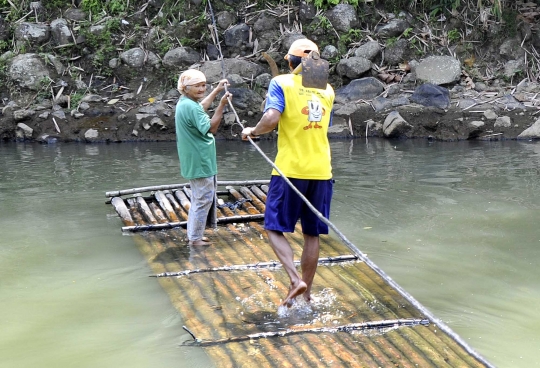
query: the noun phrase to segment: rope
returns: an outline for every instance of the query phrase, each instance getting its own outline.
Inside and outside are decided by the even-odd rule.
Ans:
[[[322,215],[309,201],[290,181],[276,165],[266,155],[254,141],[248,136],[248,140],[262,156],[267,161],[319,219],[335,232],[338,236],[360,260],[364,262],[375,272],[397,291],[407,300],[434,323],[441,330],[445,332],[464,348],[467,352],[488,367],[495,367],[486,360],[474,350],[458,335],[448,326],[436,317],[411,295],[406,291],[373,262],[351,242],[345,236],[336,226]],[[216,39],[216,45],[220,55],[223,75],[225,79],[224,63],[218,36],[213,12],[210,0],[208,0],[208,3]],[[244,128],[230,100],[229,105],[234,113],[237,120],[237,124]]]

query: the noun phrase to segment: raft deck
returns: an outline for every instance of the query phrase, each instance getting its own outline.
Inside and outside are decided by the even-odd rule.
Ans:
[[[134,232],[134,240],[185,323],[184,327],[194,339],[183,344],[203,347],[218,367],[481,367],[492,366],[447,327],[409,299],[387,279],[344,244],[331,236],[321,236],[320,260],[312,291],[314,299],[310,307],[301,301],[281,315],[277,313],[281,300],[287,293],[289,279],[272,251],[262,225],[267,191],[267,181],[217,183],[225,188],[217,193],[223,204],[218,210],[218,231],[206,231],[213,244],[207,246],[191,247],[186,244],[184,229],[190,204],[189,184],[142,188],[105,193],[124,223],[123,231]],[[286,234],[293,248],[296,260],[300,258],[303,239],[298,227],[294,234]]]

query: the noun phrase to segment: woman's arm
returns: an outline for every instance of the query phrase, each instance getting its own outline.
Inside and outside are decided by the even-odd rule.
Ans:
[[[206,112],[209,109],[212,103],[216,97],[218,93],[224,90],[226,84],[228,84],[228,83],[227,79],[222,79],[218,84],[215,89],[214,89],[200,102]]]

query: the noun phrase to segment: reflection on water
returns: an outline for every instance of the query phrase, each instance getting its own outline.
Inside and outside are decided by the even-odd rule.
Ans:
[[[211,364],[201,349],[178,347],[190,338],[169,301],[136,248],[133,236],[120,233],[121,222],[105,202],[104,191],[184,181],[179,175],[175,143],[109,145],[63,145],[0,144],[0,232],[0,261],[2,326],[0,360],[8,367],[124,367],[207,367]],[[535,313],[540,301],[540,269],[536,264],[540,256],[540,235],[538,228],[540,201],[540,143],[531,142],[482,142],[430,143],[422,141],[369,140],[332,141],[333,167],[336,184],[330,220],[381,268],[495,365],[503,367],[540,367],[540,322]],[[318,301],[308,310],[303,307],[292,310],[280,321],[268,305],[258,305],[256,294],[242,299],[246,319],[262,327],[266,324],[333,319],[339,308],[340,297],[331,290],[314,290]],[[219,141],[218,146],[219,180],[267,179],[271,168],[249,143]],[[276,155],[274,142],[259,142],[260,147],[272,158]]]

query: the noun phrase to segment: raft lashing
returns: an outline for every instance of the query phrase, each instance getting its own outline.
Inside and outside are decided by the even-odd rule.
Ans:
[[[213,244],[206,246],[189,246],[185,239],[185,227],[190,204],[190,184],[180,184],[130,189],[105,193],[124,224],[122,231],[131,233],[139,249],[147,259],[155,277],[166,291],[185,324],[184,328],[193,338],[182,344],[202,347],[218,367],[491,367],[490,363],[480,356],[451,331],[440,329],[441,322],[424,313],[337,239],[330,235],[321,237],[320,259],[312,291],[313,301],[309,307],[300,296],[297,303],[284,313],[278,313],[278,306],[287,293],[289,280],[269,245],[262,221],[264,214],[268,180],[245,182],[218,182],[218,229],[205,232]],[[296,261],[300,258],[303,240],[299,225],[294,233],[286,234],[293,248]]]

